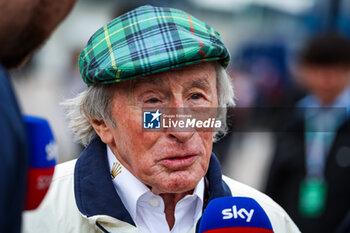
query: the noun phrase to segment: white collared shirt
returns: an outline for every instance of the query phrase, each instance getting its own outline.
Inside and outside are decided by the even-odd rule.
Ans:
[[[193,228],[201,216],[203,204],[204,186],[204,179],[203,177],[196,187],[192,195],[187,195],[176,204],[175,211],[175,223],[171,231],[165,218],[163,199],[158,195],[153,194],[147,186],[142,183],[129,171],[119,162],[108,146],[107,145],[107,150],[109,165],[112,176],[114,186],[121,200],[130,214],[135,223],[143,233],[152,233],[157,232],[168,233],[184,233]]]

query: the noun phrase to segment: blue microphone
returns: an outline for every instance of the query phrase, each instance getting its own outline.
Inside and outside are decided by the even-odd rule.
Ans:
[[[247,197],[224,197],[211,200],[203,213],[199,228],[199,233],[273,233],[273,229],[270,221],[267,215],[261,206],[254,199]]]
[[[32,210],[37,208],[45,196],[50,186],[54,171],[54,168],[56,164],[57,152],[57,146],[48,122],[42,118],[31,116],[22,116],[25,123],[27,132],[29,155],[29,164],[27,180],[27,192],[26,197],[25,210]]]

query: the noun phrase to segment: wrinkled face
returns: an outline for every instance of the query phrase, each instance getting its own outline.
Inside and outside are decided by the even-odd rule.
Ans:
[[[161,73],[115,85],[115,91],[114,98],[111,104],[111,114],[116,123],[115,128],[107,123],[107,129],[101,139],[108,144],[120,162],[142,182],[151,188],[152,192],[156,194],[165,193],[184,193],[192,190],[206,173],[212,149],[212,142],[213,132],[178,132],[174,131],[164,132],[143,132],[142,127],[142,107],[156,108],[167,107],[175,108],[192,107],[218,107],[218,102],[216,84],[216,71],[213,63],[204,63]]]
[[[316,67],[304,67],[302,70],[303,82],[307,89],[308,88],[311,93],[315,95],[321,100],[324,105],[331,104],[346,87],[349,83],[350,79],[350,70],[348,67],[338,66],[334,66],[326,67],[318,66]]]

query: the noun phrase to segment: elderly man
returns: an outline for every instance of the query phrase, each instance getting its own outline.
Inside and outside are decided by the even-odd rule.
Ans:
[[[74,99],[66,102],[70,110],[71,126],[79,140],[87,146],[78,160],[58,165],[52,185],[46,198],[36,212],[26,214],[26,231],[31,232],[169,232],[178,233],[195,232],[197,224],[207,204],[215,198],[227,196],[245,196],[255,198],[267,213],[275,232],[300,232],[283,209],[266,196],[251,188],[222,176],[219,163],[212,151],[213,138],[224,130],[224,123],[217,131],[192,129],[183,131],[174,129],[159,131],[145,130],[142,121],[143,109],[148,108],[157,109],[164,108],[181,109],[226,107],[233,104],[233,93],[231,83],[224,69],[229,63],[229,54],[218,33],[209,26],[181,10],[144,6],[129,12],[115,19],[100,29],[92,36],[80,57],[80,68],[82,76],[89,88]],[[156,111],[154,118],[160,117]]]

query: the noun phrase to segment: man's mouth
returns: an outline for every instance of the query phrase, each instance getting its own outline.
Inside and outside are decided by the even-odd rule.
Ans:
[[[187,155],[171,156],[167,157],[161,160],[161,162],[164,166],[169,168],[172,169],[183,169],[192,165],[195,161],[197,157],[197,155],[195,154],[189,154],[191,155]]]

